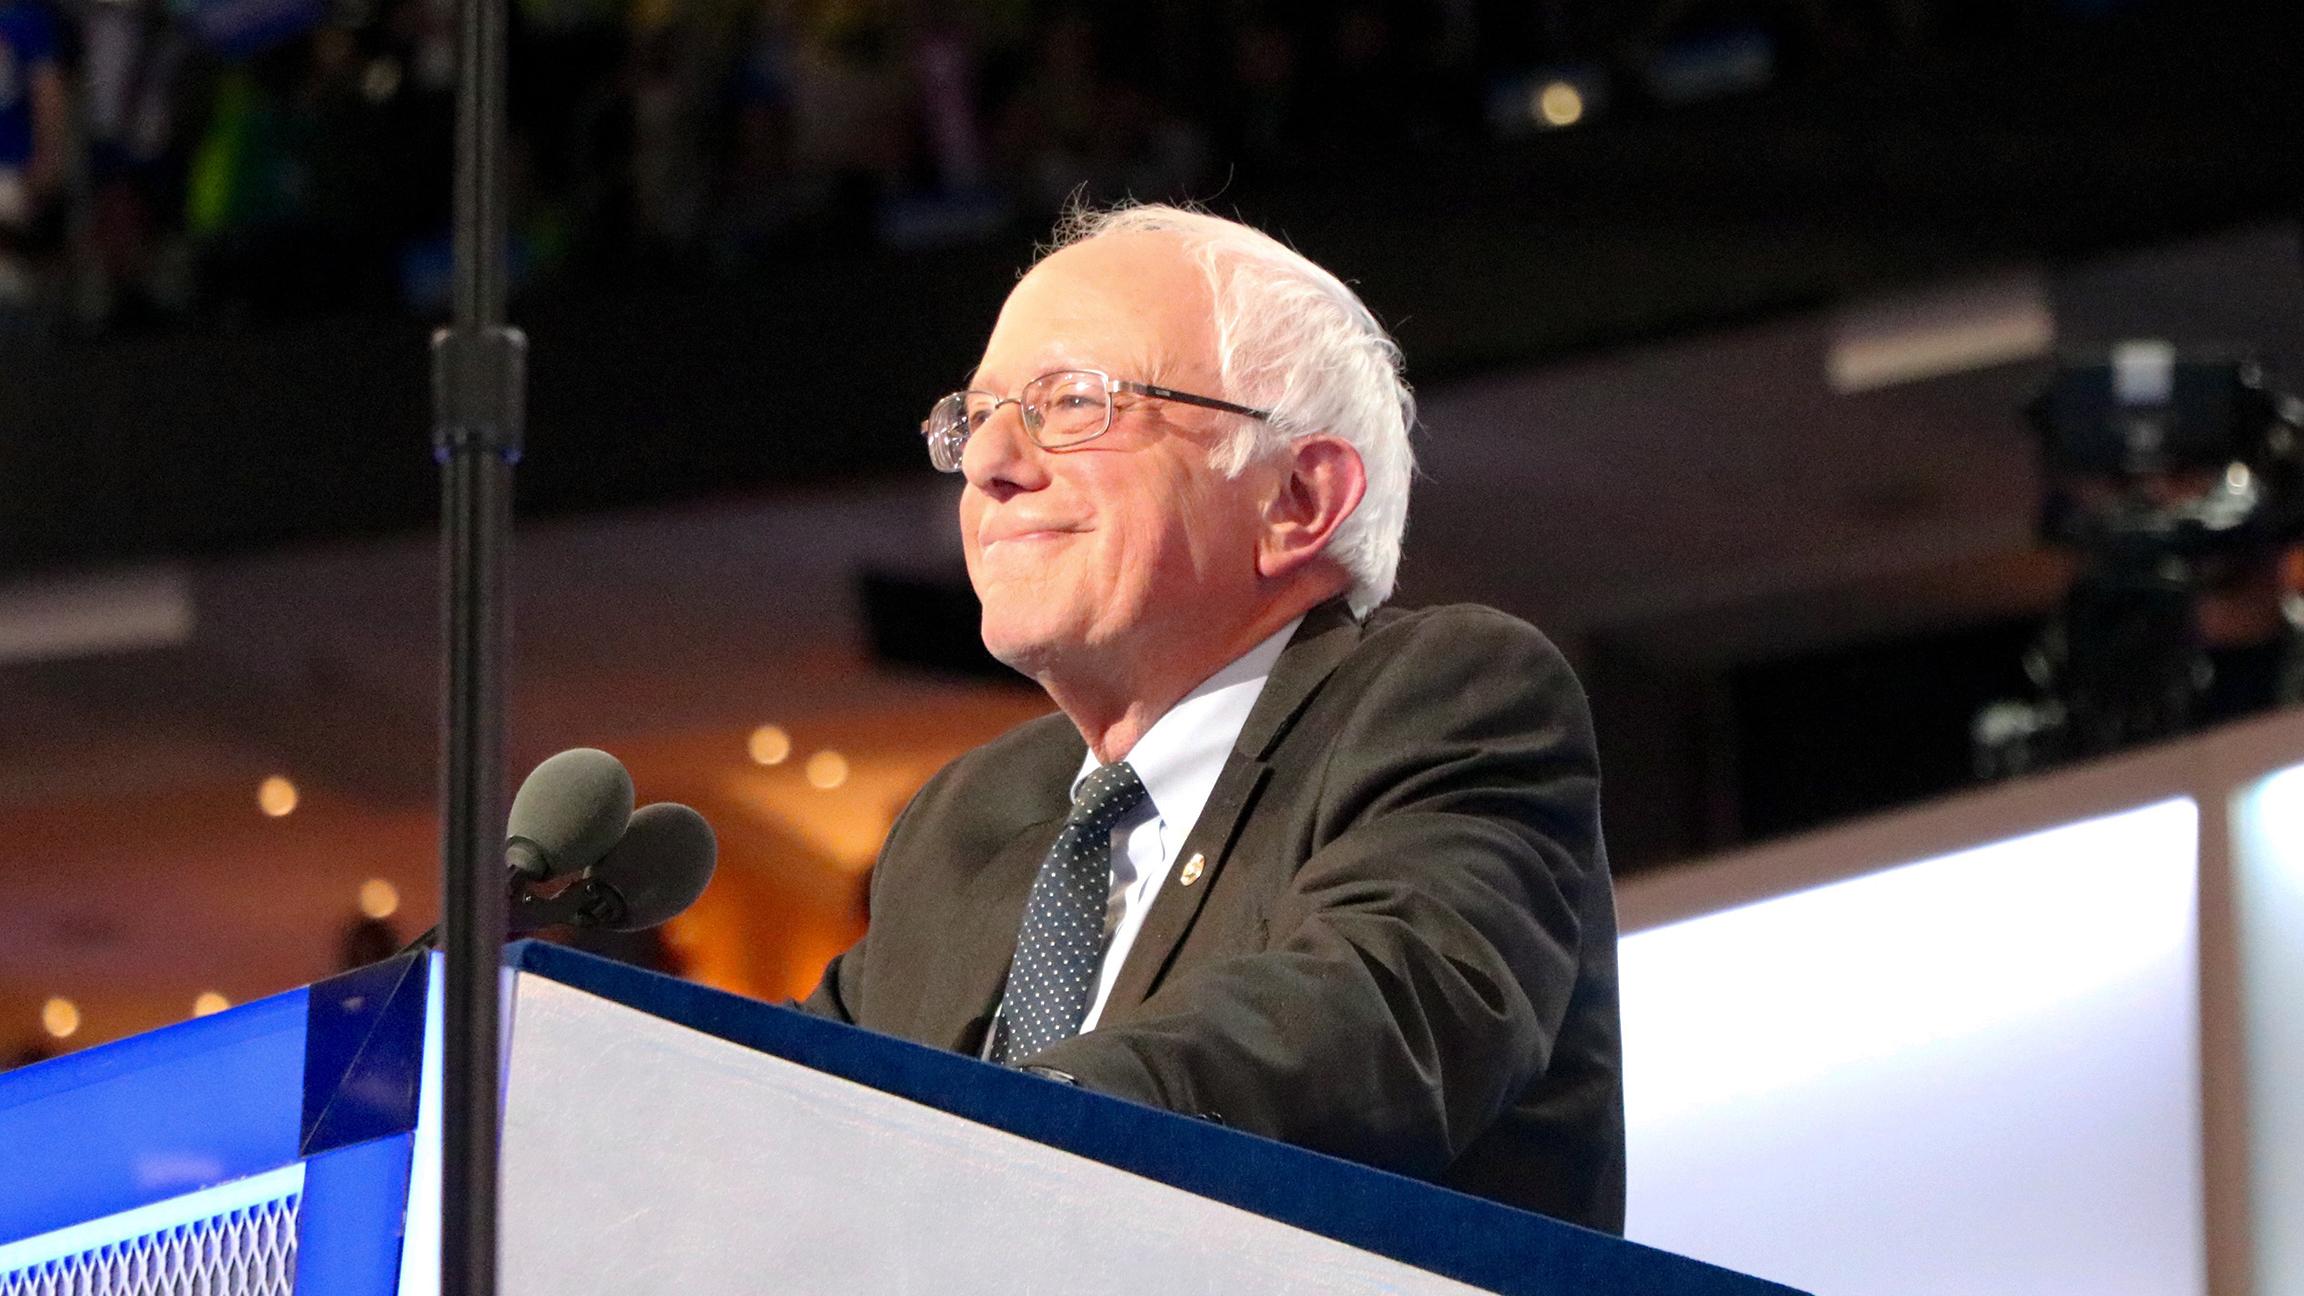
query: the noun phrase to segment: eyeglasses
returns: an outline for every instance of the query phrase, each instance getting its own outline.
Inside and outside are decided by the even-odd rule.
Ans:
[[[1121,391],[1213,409],[1257,419],[1270,419],[1272,412],[1149,384],[1118,379],[1096,370],[1067,370],[1048,373],[1029,381],[1014,398],[973,390],[956,391],[937,401],[921,428],[933,465],[942,472],[959,472],[966,443],[1004,404],[1017,404],[1025,432],[1041,449],[1054,450],[1081,444],[1104,434],[1114,419],[1113,396]]]

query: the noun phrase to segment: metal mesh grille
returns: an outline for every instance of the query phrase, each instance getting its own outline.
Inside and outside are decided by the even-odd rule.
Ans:
[[[293,1194],[13,1270],[0,1271],[0,1296],[287,1296],[294,1287],[297,1218],[301,1194]]]

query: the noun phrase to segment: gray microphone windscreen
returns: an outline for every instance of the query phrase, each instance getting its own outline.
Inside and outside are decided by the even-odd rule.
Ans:
[[[599,749],[579,748],[558,753],[539,764],[523,783],[512,801],[507,822],[507,862],[533,880],[579,872],[607,854],[623,836],[632,817],[636,793],[629,773],[617,758]]]
[[[696,811],[679,803],[661,802],[644,806],[632,815],[623,839],[589,871],[588,878],[613,890],[623,900],[623,913],[616,920],[599,924],[614,930],[641,930],[659,925],[684,911],[700,897],[712,877],[716,863],[716,836],[707,821]]]

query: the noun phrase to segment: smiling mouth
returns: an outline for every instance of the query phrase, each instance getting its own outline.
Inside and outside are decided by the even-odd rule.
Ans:
[[[1005,543],[1043,541],[1067,537],[1079,533],[1072,528],[1038,528],[997,535],[987,540],[984,545],[986,551]]]

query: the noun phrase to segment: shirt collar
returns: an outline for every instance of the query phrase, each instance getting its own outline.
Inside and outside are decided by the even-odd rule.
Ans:
[[[1125,756],[1145,786],[1153,811],[1167,824],[1188,830],[1197,820],[1277,660],[1302,621],[1301,615],[1205,680],[1161,716]],[[1101,764],[1090,749],[1069,790],[1075,797],[1082,781]]]

